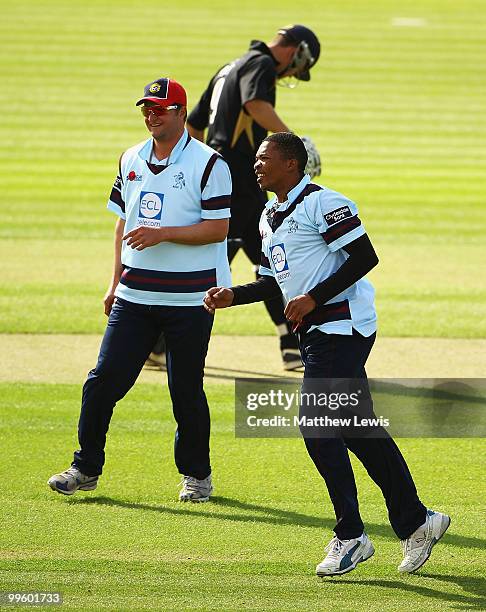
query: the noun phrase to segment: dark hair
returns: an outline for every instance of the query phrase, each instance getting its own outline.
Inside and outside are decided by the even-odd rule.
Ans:
[[[278,146],[282,155],[286,159],[297,159],[299,171],[303,174],[308,160],[308,155],[303,141],[293,133],[289,132],[278,132],[270,135],[265,138],[264,141],[270,142]]]

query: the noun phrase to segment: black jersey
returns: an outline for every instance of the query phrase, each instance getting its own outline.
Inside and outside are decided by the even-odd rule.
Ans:
[[[248,52],[240,58],[222,67],[213,77],[198,103],[188,117],[188,123],[198,130],[208,129],[206,143],[222,153],[233,151],[248,159],[252,167],[257,149],[267,135],[267,131],[252,119],[243,107],[245,103],[255,99],[264,100],[275,106],[275,89],[277,74],[276,68],[277,63],[266,44],[260,41],[252,41]]]

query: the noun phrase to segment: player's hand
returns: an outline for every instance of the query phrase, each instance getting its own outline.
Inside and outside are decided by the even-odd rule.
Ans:
[[[298,326],[306,315],[316,308],[317,304],[315,300],[308,294],[302,294],[304,295],[299,295],[290,300],[285,307],[284,314],[287,320],[294,322],[295,324],[293,331],[295,331]]]
[[[108,290],[104,297],[103,301],[104,305],[104,312],[106,316],[110,316],[111,310],[115,301],[116,297],[113,291],[110,290]]]
[[[165,227],[155,228],[140,226],[127,233],[123,236],[122,240],[127,240],[127,245],[136,250],[141,251],[148,247],[153,246],[165,240],[166,236]]]
[[[230,289],[222,287],[213,287],[208,290],[203,300],[203,305],[206,310],[212,314],[214,314],[215,309],[229,307],[233,303],[234,295],[233,291]]]

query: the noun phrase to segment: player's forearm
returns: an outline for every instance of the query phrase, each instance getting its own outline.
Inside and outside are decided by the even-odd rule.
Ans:
[[[262,127],[268,131],[273,132],[289,132],[290,130],[280,118],[273,107],[270,103],[262,100],[253,100],[246,103],[244,106],[249,115]]]
[[[160,228],[161,236],[161,241],[171,242],[179,244],[190,245],[201,245],[222,242],[227,237],[229,226],[229,219],[219,219],[217,220],[204,220],[196,224],[187,226],[171,227],[166,227]]]
[[[187,130],[191,137],[192,137],[202,142],[204,142],[204,130],[198,129],[194,127],[189,123],[186,123]]]
[[[111,290],[114,291],[119,282],[121,275],[123,269],[121,260],[122,242],[122,238],[124,234],[125,222],[123,219],[119,218],[115,224],[114,245],[114,256],[113,271],[111,280],[110,285]]]
[[[348,258],[336,272],[307,292],[316,302],[318,305],[322,305],[338,295],[362,278],[378,263],[378,258],[370,241],[367,235],[364,235],[343,248],[350,254]]]
[[[248,284],[231,287],[234,295],[233,299],[232,306],[247,304],[267,300],[281,295],[280,289],[274,277],[265,275],[260,277],[258,280]]]

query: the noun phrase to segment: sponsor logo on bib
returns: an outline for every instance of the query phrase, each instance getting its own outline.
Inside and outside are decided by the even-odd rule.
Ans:
[[[329,226],[333,225],[341,221],[346,218],[353,216],[349,206],[344,206],[340,208],[330,212],[324,215],[324,219]]]
[[[152,192],[144,192],[142,191],[140,195],[139,212],[138,217],[139,225],[150,227],[160,227],[161,223],[161,218],[164,196],[165,195]]]
[[[270,248],[270,252],[271,260],[273,264],[276,274],[276,278],[278,282],[288,279],[290,277],[290,273],[284,245],[282,242],[281,244],[275,245]]]
[[[135,171],[133,170],[132,170],[128,173],[127,178],[130,181],[142,181],[142,175],[137,175]]]

